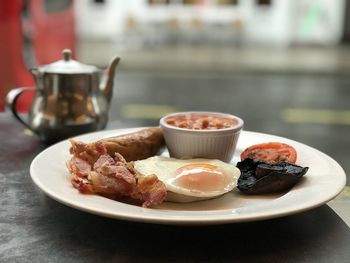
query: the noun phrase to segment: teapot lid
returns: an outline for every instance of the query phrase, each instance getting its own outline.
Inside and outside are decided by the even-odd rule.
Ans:
[[[44,65],[38,69],[42,72],[48,73],[65,74],[87,74],[95,72],[98,72],[99,70],[98,68],[94,66],[81,63],[71,58],[71,50],[69,49],[65,49],[62,51],[63,59],[60,60],[50,64]]]

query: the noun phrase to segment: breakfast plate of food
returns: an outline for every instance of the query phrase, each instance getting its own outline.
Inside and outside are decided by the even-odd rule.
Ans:
[[[36,185],[49,196],[61,203],[77,209],[98,215],[117,219],[141,222],[164,224],[193,225],[234,223],[261,220],[285,216],[311,209],[326,203],[338,195],[345,186],[346,176],[340,165],[329,156],[307,145],[283,137],[255,132],[242,131],[243,121],[238,117],[226,114],[205,112],[186,113],[168,115],[160,120],[160,127],[153,127],[110,130],[90,133],[57,143],[40,153],[32,162],[30,169],[31,177]]]

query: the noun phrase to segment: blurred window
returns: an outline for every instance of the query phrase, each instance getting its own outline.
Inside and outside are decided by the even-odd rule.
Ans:
[[[238,5],[239,1],[240,0],[218,0],[217,3],[219,5]]]
[[[170,2],[170,0],[148,0],[149,5],[158,4],[169,4]]]
[[[53,13],[65,11],[67,9],[72,5],[72,0],[58,0],[60,1],[54,0],[45,0],[44,3],[44,8],[46,13]]]
[[[104,0],[93,0],[94,3],[99,4],[105,4],[106,1]]]
[[[256,0],[256,4],[258,5],[265,6],[270,6],[272,4],[272,0]]]

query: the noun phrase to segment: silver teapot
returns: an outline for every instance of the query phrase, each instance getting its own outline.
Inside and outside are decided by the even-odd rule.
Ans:
[[[36,87],[32,88],[17,88],[10,91],[7,96],[6,100],[7,106],[12,112],[15,118],[45,141],[53,142],[79,134],[99,130],[105,128],[108,120],[108,113],[113,91],[113,84],[115,69],[121,59],[118,57],[114,58],[103,75],[97,67],[90,65],[83,64],[71,58],[71,51],[68,49],[63,49],[63,59],[56,62],[33,69],[31,71],[35,79]],[[16,104],[19,97],[23,92],[34,89],[36,91],[32,102],[27,121],[21,118],[16,109]]]

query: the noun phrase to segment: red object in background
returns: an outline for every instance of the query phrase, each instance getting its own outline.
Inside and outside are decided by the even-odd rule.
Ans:
[[[75,51],[75,37],[74,16],[73,1],[69,0],[52,1],[36,0],[29,0],[29,8],[30,24],[27,28],[31,29],[33,51],[37,65],[47,64],[59,59],[61,59],[61,53],[64,48],[71,48],[74,57]],[[7,92],[11,89],[18,87],[27,87],[34,86],[34,80],[31,74],[25,66],[23,59],[23,31],[21,23],[21,16],[23,0],[0,1],[0,2],[0,99],[0,111],[3,111],[5,107],[5,99]],[[28,111],[32,100],[33,93],[27,92],[21,96],[18,102],[18,111]]]
[[[62,50],[66,48],[71,49],[73,58],[75,57],[76,45],[75,33],[74,6],[72,0],[67,0],[51,1],[51,6],[47,4],[45,5],[46,0],[29,0],[29,11],[32,29],[32,41],[35,57],[38,64],[39,65],[51,63],[62,58]]]
[[[0,111],[3,111],[5,107],[5,98],[8,91],[12,88],[26,86],[33,86],[34,82],[31,75],[24,65],[23,56],[23,43],[21,23],[22,0],[12,0],[10,1],[0,1],[0,38],[1,36],[0,45]],[[31,99],[30,95],[27,99],[20,98],[19,105],[19,110],[23,111],[29,108]]]

